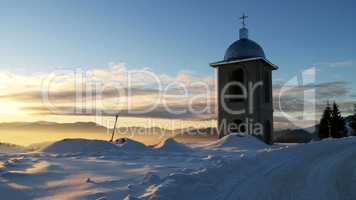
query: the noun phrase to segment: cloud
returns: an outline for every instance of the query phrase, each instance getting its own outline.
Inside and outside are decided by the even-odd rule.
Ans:
[[[347,95],[349,91],[347,87],[348,83],[344,81],[335,81],[333,82],[326,82],[317,84],[299,85],[285,85],[281,83],[277,84],[274,84],[273,89],[274,96],[276,96],[298,98],[305,97],[303,96],[308,95],[307,91],[314,90],[315,90],[315,95],[316,99],[333,99],[333,98]]]
[[[75,102],[79,95],[81,99],[104,99],[126,97],[130,94],[130,96],[140,96],[151,95],[159,93],[159,91],[155,89],[131,88],[130,89],[126,88],[118,88],[108,87],[101,90],[93,90],[77,91],[70,89],[67,91],[28,91],[3,95],[0,95],[0,99],[8,99],[16,101],[29,102],[41,102],[44,98],[44,96],[48,96],[49,100],[57,102]]]
[[[168,106],[159,105],[153,108],[145,106],[146,107],[136,107],[132,109],[118,109],[84,108],[80,108],[73,106],[64,106],[56,107],[56,111],[54,113],[50,108],[43,106],[34,106],[22,107],[21,109],[32,113],[38,115],[56,115],[71,116],[75,115],[82,116],[113,116],[117,114],[121,117],[128,117],[151,118],[181,119],[184,120],[209,120],[216,119],[215,103],[204,103],[198,102],[193,104],[190,109],[187,105],[180,104],[166,105]]]
[[[343,81],[337,81],[335,82],[322,83],[317,85],[316,86],[316,98],[321,99],[325,99],[338,97],[346,95],[349,92],[347,88],[347,82]]]
[[[330,64],[331,67],[350,67],[354,65],[354,61],[352,60],[344,60],[346,61],[342,61],[331,63]]]
[[[335,101],[340,105],[341,110],[345,111],[349,110],[350,106],[356,101],[352,99],[347,98],[349,93],[348,82],[342,81],[337,81],[333,82],[329,82],[316,84],[311,84],[303,86],[283,86],[283,84],[274,85],[274,106],[275,112],[287,112],[303,114],[303,112],[308,112],[308,110],[304,110],[306,106],[311,105],[315,105],[313,113],[317,115],[323,111],[325,107],[327,101]],[[285,90],[281,90],[282,86],[287,88]]]
[[[169,118],[180,119],[211,119],[215,114],[210,111],[197,112],[207,107],[208,110],[215,109],[215,80],[210,76],[201,76],[190,74],[187,72],[181,72],[174,76],[163,74],[156,74],[148,69],[138,69],[128,70],[125,64],[119,64],[106,68],[91,69],[86,71],[81,69],[55,71],[47,74],[19,75],[15,75],[7,73],[0,73],[1,80],[4,84],[3,90],[0,94],[0,100],[5,100],[19,103],[19,110],[29,113],[39,115],[94,115],[98,114],[105,115],[120,111],[122,115],[134,117]],[[144,113],[138,111],[148,110],[148,108],[154,108]],[[188,110],[184,112],[177,112],[175,111]]]
[[[6,73],[0,73],[1,82],[0,100],[6,100],[20,103],[18,110],[35,115],[83,115],[87,116],[98,115],[113,115],[119,111],[121,116],[148,118],[159,118],[193,120],[205,120],[216,119],[216,108],[217,104],[215,80],[213,76],[205,75],[198,75],[187,72],[180,72],[175,75],[156,74],[148,69],[137,69],[129,70],[125,64],[120,64],[105,68],[98,68],[87,70],[79,69],[49,73],[23,75]],[[316,84],[310,84],[299,86],[287,85],[281,82],[274,84],[273,90],[274,94],[274,106],[275,112],[286,112],[298,115],[303,111],[305,104],[313,103],[317,106],[315,112],[322,112],[326,101],[345,97],[349,93],[348,83],[343,81],[337,81]],[[342,109],[347,110],[348,106],[353,105],[352,100],[347,99],[339,104]],[[313,97],[311,90],[315,90],[315,102],[310,98],[305,101],[304,97]],[[314,71],[308,71],[304,75],[311,77],[315,76]],[[44,101],[44,94],[48,93],[49,104]],[[281,93],[283,87],[287,89]]]
[[[325,66],[334,68],[337,67],[350,67],[354,66],[355,62],[354,60],[340,60],[342,61],[329,62],[325,62],[317,63],[314,65],[319,66]]]

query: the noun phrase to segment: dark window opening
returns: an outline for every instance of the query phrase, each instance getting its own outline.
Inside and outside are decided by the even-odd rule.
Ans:
[[[232,70],[230,81],[229,83],[234,82],[238,82],[242,84],[243,85],[232,84],[229,88],[228,94],[231,95],[242,95],[244,94],[242,86],[244,86],[244,74],[242,69],[237,69],[233,71]],[[230,97],[230,102],[241,102],[245,100],[246,99],[242,98],[232,97],[231,99]]]

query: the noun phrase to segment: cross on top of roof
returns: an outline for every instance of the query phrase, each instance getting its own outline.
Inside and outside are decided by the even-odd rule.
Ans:
[[[245,19],[249,18],[248,17],[247,14],[246,16],[244,12],[243,15],[239,18],[242,20],[242,24],[244,28],[246,26]]]

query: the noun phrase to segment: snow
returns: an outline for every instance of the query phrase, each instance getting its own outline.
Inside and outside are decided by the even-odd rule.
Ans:
[[[0,154],[6,154],[19,153],[24,152],[26,151],[24,147],[19,146],[10,144],[2,143],[0,143]]]
[[[123,199],[126,200],[139,200],[139,198],[133,197],[129,195]]]
[[[41,150],[42,152],[56,154],[70,154],[91,155],[116,154],[140,152],[141,153],[149,149],[143,144],[127,138],[125,138],[124,142],[120,144],[117,144],[101,140],[77,139],[66,139],[56,142],[45,147]]]
[[[269,145],[266,144],[257,138],[253,136],[249,135],[245,135],[237,133],[235,133],[225,136],[217,141],[211,143],[205,146],[208,148],[217,149],[232,148],[236,148],[244,150],[258,149],[269,148]]]
[[[346,118],[345,121],[346,122],[345,125],[347,133],[348,136],[352,136],[356,135],[356,132],[351,126],[352,121],[350,117],[348,118]]]
[[[354,168],[356,164],[352,157],[356,156],[355,143],[355,138],[348,138],[336,140],[327,140],[317,143],[308,144],[273,152],[269,151],[265,151],[252,158],[244,158],[236,159],[224,162],[220,165],[190,173],[174,173],[168,176],[159,184],[154,185],[145,192],[141,197],[145,199],[242,199],[343,199],[347,198],[352,199],[356,199],[356,193],[353,189],[353,185],[356,180],[356,174]]]
[[[46,153],[65,154],[91,154],[107,152],[114,152],[118,150],[117,146],[109,142],[100,140],[75,139],[66,139],[59,141],[52,144],[41,150]]]
[[[160,143],[155,147],[156,149],[162,152],[171,152],[180,153],[184,153],[192,151],[189,147],[183,144],[179,143],[175,140],[172,138],[168,138]]]
[[[127,138],[121,145],[99,140],[67,139],[53,143],[37,152],[6,154],[0,154],[0,188],[1,198],[10,199],[123,199],[129,200],[182,199],[224,199],[228,200],[243,199],[306,199],[356,199],[356,192],[353,187],[356,180],[356,137],[350,137],[338,139],[327,139],[306,144],[286,145],[266,145],[254,137],[237,134],[233,134],[209,144],[201,145],[197,143],[190,145],[179,143],[173,139],[169,139],[152,148]],[[67,156],[56,156],[58,154]]]
[[[147,146],[139,142],[126,138],[125,137],[125,142],[124,142],[121,144],[117,144],[117,145],[120,149],[120,150],[128,152],[140,152],[140,153],[144,152],[148,150],[148,147],[145,147]]]

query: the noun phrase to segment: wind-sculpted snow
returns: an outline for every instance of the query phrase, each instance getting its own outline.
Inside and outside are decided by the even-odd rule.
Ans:
[[[183,144],[178,142],[172,138],[168,138],[156,146],[156,149],[162,152],[180,153],[186,153],[192,151],[192,149],[187,146]]]
[[[26,152],[26,149],[23,147],[16,145],[9,144],[3,143],[0,142],[0,154],[6,154],[17,153],[21,153]]]
[[[65,139],[60,141],[59,141],[52,144],[44,148],[42,151],[48,153],[52,153],[61,154],[70,153],[74,154],[78,153],[83,154],[97,153],[104,152],[114,152],[118,150],[117,146],[109,142],[104,141],[100,140],[75,139]]]
[[[139,142],[129,139],[125,138],[125,141],[121,144],[117,144],[120,150],[128,152],[137,152],[142,153],[149,150],[149,148],[145,145]]]
[[[243,199],[250,199],[254,200],[259,199],[296,199],[300,200],[329,199],[356,199],[356,190],[354,190],[354,184],[356,180],[356,160],[354,159],[356,155],[356,142],[355,138],[347,138],[337,140],[333,139],[287,148],[282,148],[277,151],[262,151],[254,157],[249,158],[243,157],[225,162],[220,165],[191,173],[175,173],[168,176],[159,184],[151,185],[141,197],[143,199],[207,199],[224,199],[228,200]]]
[[[121,144],[116,144],[109,142],[101,140],[76,139],[65,139],[54,143],[41,150],[46,153],[63,154],[81,154],[79,155],[110,154],[115,155],[115,154],[135,152],[143,152],[148,149],[144,144],[129,139],[125,139]]]
[[[103,200],[118,199],[168,200],[183,199],[225,200],[246,199],[257,200],[261,199],[306,200],[356,199],[356,194],[354,187],[356,180],[356,137],[337,139],[327,139],[317,142],[289,146],[285,145],[266,145],[254,137],[231,135],[211,144],[205,145],[200,144],[187,145],[171,140],[162,143],[159,147],[151,148],[129,139],[121,140],[116,144],[104,141],[77,139],[69,139],[53,143],[45,148],[45,152],[36,152],[16,154],[0,154],[0,199],[99,199]]]
[[[248,135],[243,135],[236,133],[237,134],[232,134],[225,136],[219,140],[211,143],[206,146],[208,148],[238,148],[243,150],[252,149],[258,149],[269,148],[269,145],[267,145],[256,137]]]

